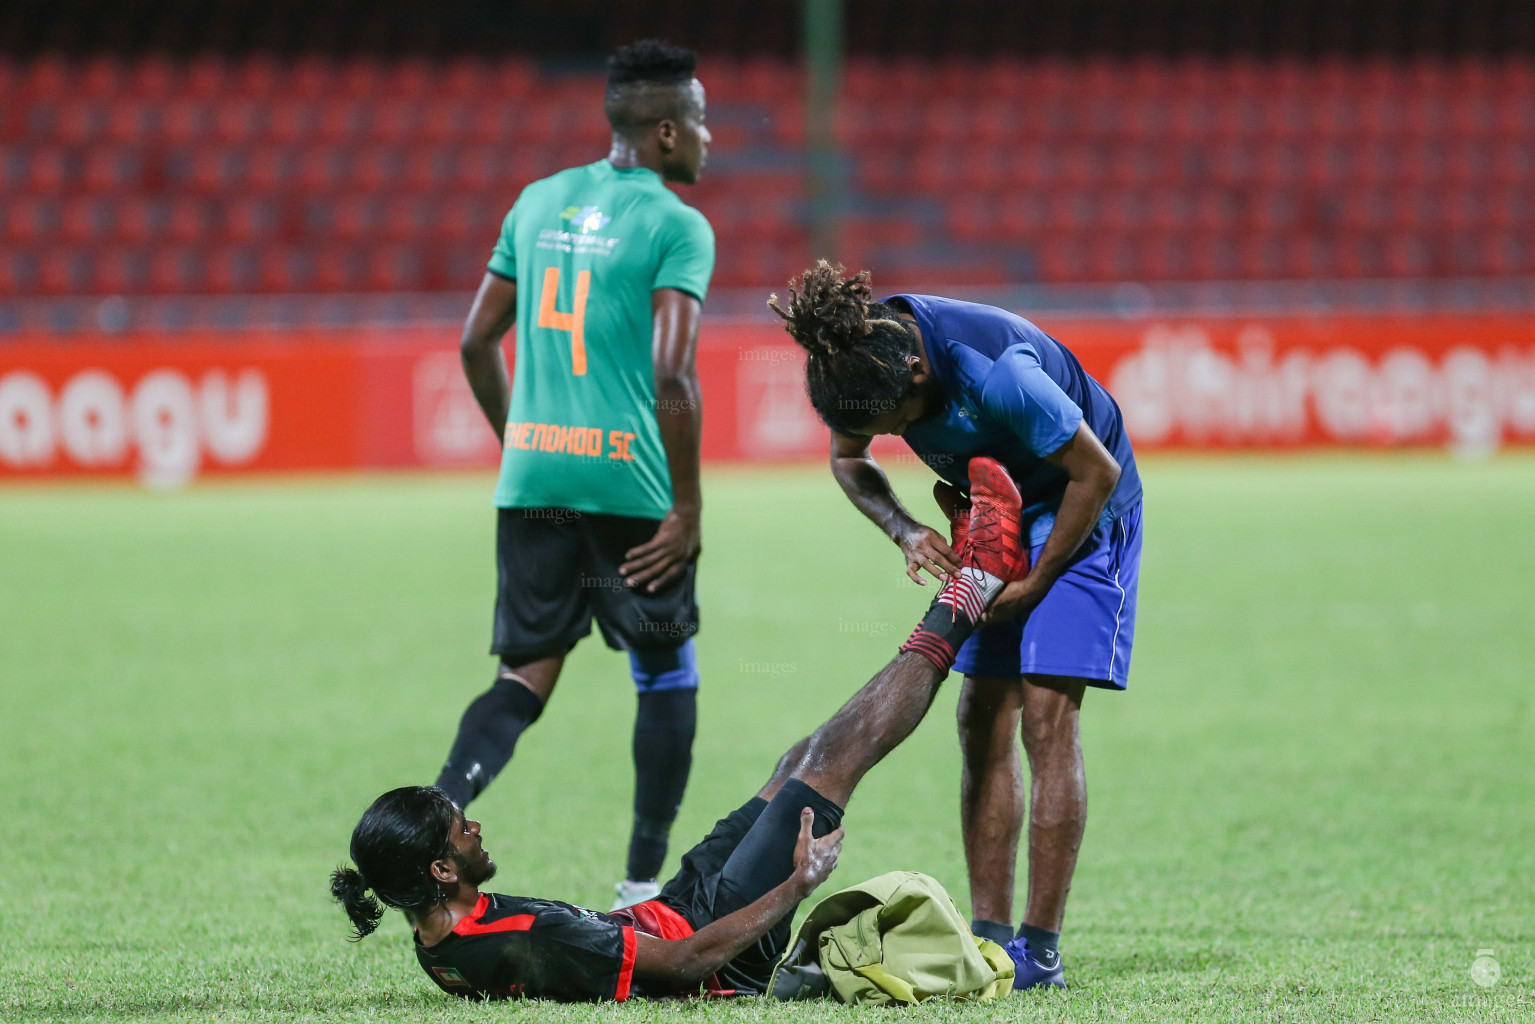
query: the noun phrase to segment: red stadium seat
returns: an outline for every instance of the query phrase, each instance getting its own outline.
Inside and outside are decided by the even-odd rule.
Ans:
[[[97,198],[76,198],[65,201],[62,211],[62,218],[58,237],[65,241],[82,245],[103,240],[112,236],[112,206],[107,201]]]
[[[213,251],[207,266],[207,281],[209,289],[215,293],[232,294],[244,294],[257,291],[260,281],[259,259],[254,251],[245,247],[223,246]]]
[[[192,197],[180,197],[170,201],[166,225],[166,235],[172,241],[182,243],[195,243],[203,241],[208,237],[211,224],[210,212],[206,201]]]
[[[89,293],[94,287],[94,269],[88,253],[83,250],[64,248],[44,250],[38,263],[38,291],[46,295],[76,295]]]
[[[273,97],[282,93],[287,86],[288,71],[276,57],[263,54],[255,54],[235,63],[231,69],[231,94],[239,97],[264,103]]]
[[[1087,273],[1087,257],[1086,244],[1075,236],[1064,235],[1051,239],[1049,244],[1041,246],[1035,255],[1041,281],[1051,283],[1070,283],[1084,280]]]
[[[125,88],[127,77],[125,63],[112,56],[101,54],[84,59],[75,70],[73,92],[77,96],[108,100],[116,98]]]
[[[56,54],[50,54],[34,60],[29,67],[23,91],[34,101],[60,99],[73,93],[75,70],[70,61]]]
[[[381,237],[402,242],[421,238],[431,231],[431,210],[427,200],[418,196],[404,195],[390,198],[384,205],[381,227]]]
[[[1196,234],[1191,238],[1188,252],[1189,260],[1189,277],[1199,280],[1232,280],[1241,276],[1241,262],[1239,249],[1235,235],[1224,231],[1214,231]]]
[[[338,88],[338,73],[335,64],[327,58],[311,55],[297,59],[286,72],[287,92],[296,98],[312,101],[334,94]]]
[[[61,148],[50,146],[31,148],[27,163],[27,183],[31,189],[37,192],[57,195],[63,193],[73,177],[73,161],[69,152]]]
[[[484,102],[494,102],[496,98],[495,88],[498,84],[492,76],[492,69],[484,62],[471,56],[451,59],[433,85],[442,94],[457,100]]]
[[[978,255],[940,263],[962,284],[1034,263],[1047,281],[1529,273],[1527,240],[1535,235],[1535,63],[1525,58],[1457,61],[1193,59],[899,59],[850,57],[836,129],[847,148],[858,206],[848,227],[848,254],[918,276],[936,272],[927,255],[936,243],[960,242]],[[189,61],[111,57],[0,62],[0,92],[23,100],[0,111],[0,189],[6,245],[28,247],[30,263],[10,257],[3,275],[36,289],[195,290],[473,287],[504,211],[528,180],[599,157],[606,149],[599,74],[545,73],[529,60],[450,61],[202,56]],[[756,284],[799,270],[804,183],[777,161],[801,155],[805,137],[803,69],[775,59],[714,59],[716,148],[721,157],[699,190],[686,192],[715,221],[721,243],[719,280]]]
[[[418,140],[424,137],[424,128],[428,119],[428,109],[425,104],[409,95],[401,94],[392,94],[376,102],[368,128],[369,137],[376,142],[396,144]]]
[[[205,282],[206,253],[188,248],[156,246],[149,251],[149,291],[160,294],[183,294],[201,290]]]
[[[29,247],[56,237],[62,218],[61,204],[53,198],[22,195],[10,198],[6,205],[5,222],[6,239],[11,243]]]
[[[264,126],[267,139],[274,143],[283,144],[307,143],[313,141],[317,133],[318,117],[318,108],[311,100],[289,96],[276,99],[266,106],[266,115]]]
[[[315,281],[319,289],[328,292],[352,292],[361,288],[363,262],[358,248],[350,246],[324,246],[315,253]]]
[[[1435,269],[1432,252],[1423,235],[1409,232],[1398,232],[1384,236],[1384,266],[1383,273],[1398,277],[1418,277],[1433,273]]]
[[[405,188],[417,191],[437,190],[447,185],[451,176],[449,166],[450,156],[439,148],[412,148],[407,151],[402,179]]]
[[[1081,281],[1110,282],[1140,279],[1145,276],[1139,249],[1131,237],[1122,235],[1103,235],[1090,238],[1087,244],[1087,255],[1081,271]]]
[[[210,54],[193,58],[187,65],[182,87],[187,94],[203,100],[213,100],[233,90],[233,76],[226,60],[219,56]]]
[[[1270,233],[1244,236],[1237,244],[1238,272],[1241,277],[1256,280],[1278,279],[1287,276],[1288,268],[1281,238]]]
[[[206,100],[187,97],[179,97],[165,103],[160,111],[160,133],[165,141],[176,144],[203,143],[209,139],[212,127],[212,108]]]
[[[232,97],[221,99],[213,105],[211,113],[211,137],[223,143],[244,143],[257,137],[262,133],[264,107],[259,101],[246,98]]]
[[[168,205],[164,200],[142,195],[130,195],[119,198],[116,202],[116,236],[118,240],[129,243],[140,244],[153,241],[167,234],[169,215]]]
[[[1535,271],[1535,253],[1532,249],[1530,234],[1526,232],[1510,231],[1494,231],[1486,234],[1483,239],[1485,272],[1494,276],[1523,276]]]
[[[416,290],[422,283],[422,262],[412,247],[401,245],[386,245],[369,249],[363,283],[366,290],[392,292]]]
[[[361,243],[380,237],[383,226],[383,203],[379,198],[366,194],[341,196],[331,209],[333,219],[326,235],[345,243]]]
[[[144,144],[160,131],[160,107],[148,100],[139,100],[133,97],[118,97],[107,106],[106,123],[101,130],[101,136],[112,143]]]
[[[258,286],[260,290],[271,292],[315,291],[317,274],[313,255],[302,247],[268,247],[259,250],[259,265]]]
[[[369,145],[354,152],[351,162],[351,187],[369,191],[382,191],[398,187],[404,176],[404,153],[400,147],[380,145]]]
[[[319,104],[315,130],[317,139],[335,144],[350,144],[372,136],[377,116],[377,105],[375,101],[367,97],[343,93],[323,99]]]
[[[139,186],[143,168],[142,156],[138,150],[122,147],[102,147],[96,146],[85,152],[80,181],[85,188],[98,192],[123,192]]]
[[[194,152],[187,184],[192,188],[211,194],[226,194],[231,192],[242,182],[248,179],[248,157],[245,151],[233,147],[209,146]]]
[[[241,243],[255,243],[271,241],[278,236],[281,224],[277,204],[270,198],[249,196],[232,199],[224,204],[222,210],[221,235],[228,240]]]
[[[506,172],[502,154],[497,148],[486,146],[468,146],[457,150],[450,158],[447,170],[451,178],[451,188],[460,191],[483,192],[493,188],[505,180]]]
[[[289,188],[297,173],[298,154],[292,149],[264,144],[258,144],[246,150],[240,165],[237,185],[241,189],[267,194],[285,191]]]
[[[32,252],[0,249],[0,293],[11,296],[33,294],[37,289],[38,268],[35,256]]]
[[[150,56],[136,59],[126,73],[125,94],[136,99],[163,102],[175,93],[181,86],[181,76],[177,65],[168,58],[161,56]]]
[[[345,185],[347,168],[342,152],[336,148],[328,146],[315,146],[303,150],[298,157],[293,184],[306,195],[333,191]]]

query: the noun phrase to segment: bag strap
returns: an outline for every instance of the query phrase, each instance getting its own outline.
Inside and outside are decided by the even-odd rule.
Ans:
[[[899,1002],[915,1005],[918,1001],[915,991],[908,982],[889,973],[882,963],[874,963],[863,967],[851,968],[854,972],[867,979]]]
[[[996,979],[979,994],[979,999],[986,1000],[1008,997],[1012,992],[1012,982],[1016,972],[1016,965],[1002,946],[990,940],[975,937],[978,950],[987,963],[996,974]]]

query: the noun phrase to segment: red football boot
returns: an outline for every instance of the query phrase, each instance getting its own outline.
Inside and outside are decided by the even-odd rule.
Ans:
[[[1029,572],[1028,551],[1021,534],[1021,496],[1015,482],[1000,463],[988,456],[970,459],[969,468],[971,509],[968,519],[966,550],[962,554],[963,563],[1006,582],[1022,579]]]
[[[962,614],[972,625],[979,622],[985,609],[1009,582],[1023,578],[1028,572],[1028,555],[1021,536],[1021,496],[1012,478],[996,460],[982,457],[970,460],[970,509],[966,517],[963,542],[955,545],[955,558],[961,564],[960,572],[951,577],[936,599],[938,605],[948,606],[955,621]],[[942,507],[946,496],[934,489]],[[922,632],[921,628],[909,644],[916,643]]]
[[[971,510],[971,500],[960,489],[942,480],[934,482],[933,492],[935,500],[950,523],[951,531],[950,549],[957,554],[961,549],[967,540]]]

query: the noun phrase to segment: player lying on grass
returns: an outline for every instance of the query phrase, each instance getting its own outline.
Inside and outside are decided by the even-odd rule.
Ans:
[[[356,867],[333,872],[330,891],[343,903],[359,939],[375,930],[386,905],[401,909],[414,929],[417,960],[439,986],[454,995],[488,998],[520,996],[570,1000],[609,1000],[697,993],[702,985],[717,993],[761,994],[790,937],[791,911],[831,873],[841,846],[843,809],[863,775],[908,736],[925,715],[956,654],[992,599],[1027,570],[1019,532],[1019,490],[996,461],[978,459],[969,467],[973,508],[960,521],[954,556],[959,566],[897,656],[820,728],[786,752],[766,785],[683,857],[680,869],[655,899],[607,914],[553,900],[481,893],[497,867],[483,846],[480,827],[436,787],[404,787],[376,799],[354,830],[349,851]]]
[[[1133,639],[1141,542],[1141,483],[1117,403],[1064,346],[1028,321],[1002,309],[929,295],[896,295],[874,302],[867,271],[847,278],[843,268],[821,261],[802,275],[785,308],[771,301],[806,354],[807,387],[813,407],[830,429],[832,473],[853,504],[898,544],[914,580],[922,570],[943,579],[957,567],[947,542],[904,509],[869,451],[872,436],[895,433],[941,478],[934,492],[950,519],[961,506],[967,468],[978,455],[994,458],[1013,476],[1024,498],[1022,522],[1032,570],[1004,590],[954,664],[965,676],[957,709],[962,757],[961,816],[976,934],[1004,945],[1017,964],[1014,987],[1065,986],[1058,945],[1070,883],[1086,825],[1086,787],[1079,732],[1080,708],[1086,687],[1126,688]],[[1015,871],[1026,798],[1015,737],[1021,733],[1032,777],[1027,906],[1016,938],[1011,927]]]

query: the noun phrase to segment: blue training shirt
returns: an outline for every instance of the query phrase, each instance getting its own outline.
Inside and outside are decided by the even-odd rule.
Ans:
[[[882,301],[907,305],[919,325],[932,369],[949,401],[941,410],[911,425],[903,436],[912,451],[949,483],[968,489],[967,465],[972,456],[996,457],[1016,480],[1024,501],[1024,517],[1030,546],[1042,544],[1050,533],[1068,479],[1065,472],[1043,460],[1074,436],[1083,419],[1121,466],[1121,476],[1100,518],[1100,525],[1114,521],[1141,501],[1142,487],[1121,412],[1109,392],[1083,370],[1075,355],[1028,320],[992,306],[925,295],[896,295]]]

